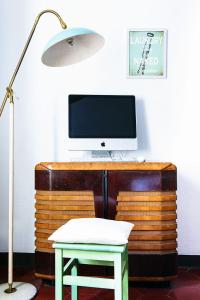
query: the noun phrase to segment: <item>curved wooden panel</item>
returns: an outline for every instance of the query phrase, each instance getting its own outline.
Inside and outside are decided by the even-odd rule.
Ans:
[[[66,221],[64,221],[60,224],[53,224],[43,223],[37,224],[36,229],[48,229],[53,231],[49,234],[49,235],[54,231],[60,227],[62,225],[66,223]]]
[[[173,224],[161,225],[147,225],[143,224],[145,225],[135,225],[134,230],[135,231],[140,230],[138,231],[144,230],[142,231],[147,231],[151,230],[149,231],[156,230],[154,231],[161,230],[167,230],[165,231],[172,230],[176,230],[177,226],[177,224]]]
[[[78,218],[95,217],[95,214],[88,214],[88,213],[84,215],[83,214],[81,215],[67,215],[66,212],[63,214],[58,214],[38,213],[35,214],[36,219],[54,220],[63,220],[67,221],[71,219]]]
[[[140,251],[145,251],[145,253],[157,251],[162,252],[163,251],[167,252],[176,251],[177,244],[176,241],[177,236],[176,229],[177,225],[176,224],[176,191],[158,192],[149,191],[151,192],[129,192],[124,191],[119,193],[117,199],[117,211],[116,220],[128,221],[134,223],[134,227],[129,238],[128,249],[135,252]]]
[[[36,210],[41,210],[54,212],[52,211],[78,211],[82,210],[87,211],[94,211],[94,205],[75,205],[75,202],[74,205],[54,205],[36,204],[35,206]]]
[[[48,241],[48,237],[58,228],[69,220],[74,218],[78,218],[95,217],[94,196],[92,191],[67,191],[60,192],[54,191],[50,192],[44,191],[37,191],[35,196],[36,202],[35,206],[36,210],[35,216],[36,220],[35,225],[35,235],[36,239],[35,244],[37,251],[48,252],[55,252],[52,248],[52,242]]]
[[[62,198],[63,197],[72,197],[79,198],[79,196],[83,196],[83,200],[85,196],[89,198],[92,197],[93,199],[93,191],[89,190],[80,190],[76,191],[70,190],[71,191],[65,190],[53,190],[55,191],[49,190],[37,190],[35,196],[35,198],[38,198],[38,196],[42,196],[40,197],[47,196],[52,197],[57,196]]]
[[[49,195],[43,194],[45,195],[37,194],[36,193],[35,198],[38,200],[43,200],[47,201],[51,200],[52,201],[65,200],[69,200],[74,201],[81,200],[81,202],[85,201],[85,200],[93,202],[94,200],[93,195],[82,195],[84,196],[78,195],[70,195],[68,192],[67,195],[56,195],[58,194]]]
[[[151,201],[156,202],[156,201],[160,202],[165,201],[176,201],[177,199],[176,193],[172,191],[173,192],[164,192],[166,193],[160,192],[153,192],[153,195],[152,192],[148,192],[148,194],[145,193],[147,192],[136,192],[135,191],[133,196],[132,194],[133,192],[122,192],[118,197],[118,201],[126,201],[124,202],[133,201],[137,202],[144,201]]]
[[[144,206],[134,205],[123,206],[121,205],[117,207],[117,211],[172,211],[176,210],[176,205],[165,205],[161,206],[157,205],[153,206],[151,205],[147,206],[149,205]]]
[[[135,231],[133,230],[130,235],[129,237],[129,241],[138,241],[142,240],[147,241],[154,241],[171,240],[176,240],[177,236],[177,233],[173,231],[150,231],[150,230],[145,232],[143,231]]]
[[[128,248],[130,250],[147,250],[151,251],[158,250],[172,250],[176,251],[177,244],[176,241],[172,240],[168,241],[133,241],[129,241]]]
[[[160,221],[169,220],[176,220],[176,214],[170,214],[166,215],[154,215],[146,216],[148,215],[143,216],[133,215],[118,215],[116,216],[116,220],[127,221],[145,220],[156,220]]]

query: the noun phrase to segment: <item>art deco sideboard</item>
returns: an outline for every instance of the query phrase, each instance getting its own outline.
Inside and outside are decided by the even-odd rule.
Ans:
[[[38,164],[35,169],[36,209],[35,235],[36,239],[36,260],[35,271],[38,278],[54,279],[54,252],[48,237],[51,233],[71,218],[90,217],[97,217],[128,221],[135,224],[134,228],[130,235],[128,247],[129,251],[129,279],[137,281],[168,281],[177,276],[177,263],[176,202],[177,176],[176,167],[172,163],[154,162],[137,163],[133,162],[68,162],[64,163],[48,162]]]

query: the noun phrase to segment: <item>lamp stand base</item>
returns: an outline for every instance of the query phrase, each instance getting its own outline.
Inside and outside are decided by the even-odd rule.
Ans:
[[[8,283],[0,284],[0,299],[3,300],[9,299],[14,300],[30,300],[36,295],[37,291],[36,287],[31,284],[22,282],[13,282],[11,290],[9,287]],[[8,291],[10,290],[10,292]]]

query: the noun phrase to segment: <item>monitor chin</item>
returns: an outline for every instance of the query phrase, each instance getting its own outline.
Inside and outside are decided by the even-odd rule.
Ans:
[[[137,150],[137,138],[126,138],[121,138],[123,139],[117,138],[118,139],[110,138],[105,138],[107,139],[99,138],[91,138],[93,139],[85,138],[68,138],[67,143],[67,149],[70,150],[77,151],[109,151],[130,151]]]

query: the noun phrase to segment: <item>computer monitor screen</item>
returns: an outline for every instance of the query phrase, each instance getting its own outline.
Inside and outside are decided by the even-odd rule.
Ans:
[[[130,150],[130,146],[133,151],[137,146],[136,121],[135,96],[113,95],[69,95],[69,135],[70,143],[75,143],[80,150],[117,150],[120,148],[123,150]],[[84,145],[80,145],[83,141]],[[79,146],[77,144],[79,141]]]

